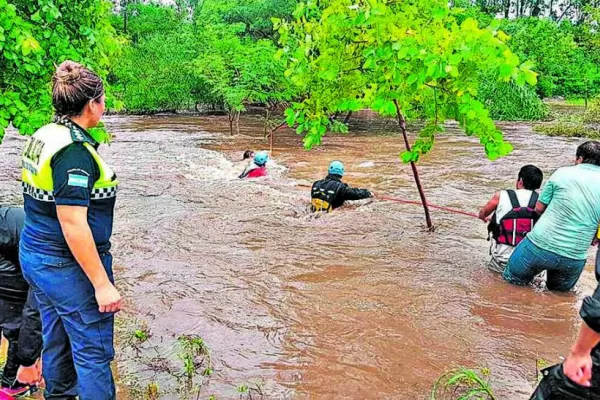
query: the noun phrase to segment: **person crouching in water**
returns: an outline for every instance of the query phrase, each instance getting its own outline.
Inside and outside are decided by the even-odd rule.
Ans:
[[[266,165],[269,158],[267,152],[261,151],[262,152],[257,152],[254,156],[253,162],[248,165],[244,171],[239,177],[240,179],[249,178],[257,178],[267,176],[267,170]]]
[[[479,218],[486,222],[489,220],[488,231],[488,239],[493,241],[490,249],[491,259],[487,267],[494,272],[503,273],[510,257],[517,246],[533,228],[539,217],[535,210],[538,195],[537,191],[541,186],[543,179],[543,174],[540,169],[532,165],[525,165],[519,172],[515,190],[503,190],[494,194],[486,205],[479,211]]]
[[[345,171],[343,162],[337,161],[333,161],[330,165],[328,171],[328,175],[325,179],[315,182],[312,187],[311,195],[312,199],[311,204],[311,208],[313,212],[320,211],[328,212],[342,206],[347,200],[359,200],[373,197],[373,195],[369,190],[352,188],[341,181]]]

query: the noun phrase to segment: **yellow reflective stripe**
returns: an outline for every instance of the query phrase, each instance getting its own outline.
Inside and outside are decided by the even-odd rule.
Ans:
[[[329,202],[317,198],[313,198],[311,204],[312,202],[312,206],[315,211],[325,211],[329,212],[332,208]]]
[[[99,168],[100,172],[100,176],[98,180],[94,183],[94,189],[109,189],[113,188],[116,193],[116,188],[118,184],[118,180],[115,178],[114,180],[115,175],[113,171],[110,167],[100,156],[94,147],[88,143],[84,143],[84,145],[89,151],[96,162]],[[98,195],[110,193],[106,191],[98,191],[97,193]],[[102,198],[107,198],[105,197],[99,197]]]

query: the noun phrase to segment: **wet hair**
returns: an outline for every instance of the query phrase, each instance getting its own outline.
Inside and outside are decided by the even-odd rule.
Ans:
[[[543,180],[543,172],[537,167],[533,165],[525,165],[519,172],[518,179],[522,180],[524,188],[528,190],[536,190],[540,188]]]
[[[579,146],[576,153],[576,157],[582,159],[582,163],[592,164],[593,165],[600,166],[600,142],[596,141],[587,141]]]
[[[249,159],[253,157],[254,156],[254,152],[251,150],[246,150],[243,155],[243,160]]]
[[[79,64],[73,61],[64,61],[57,69],[52,79],[52,102],[57,116],[77,116],[82,114],[86,104],[91,100],[98,100],[104,93],[104,89],[102,81],[98,75]]]

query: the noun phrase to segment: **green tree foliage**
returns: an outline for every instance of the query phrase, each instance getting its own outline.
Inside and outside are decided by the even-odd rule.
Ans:
[[[223,105],[229,116],[232,135],[234,122],[239,134],[239,114],[246,109],[246,105],[250,103],[275,104],[290,99],[293,94],[290,90],[291,86],[284,77],[284,69],[282,64],[274,60],[276,48],[272,41],[263,39],[255,41],[249,38],[236,35],[232,30],[240,32],[244,30],[244,24],[236,25],[218,25],[205,30],[202,39],[202,52],[195,61],[196,72],[198,76],[210,90],[213,96]]]
[[[597,80],[600,84],[599,67],[593,61],[588,59],[585,49],[576,42],[571,23],[567,22],[559,25],[549,19],[523,18],[515,21],[504,21],[503,28],[512,38],[510,42],[511,46],[516,53],[522,56],[526,56],[535,63],[536,70],[540,72],[539,92],[542,97],[563,96],[583,96],[587,90],[591,90]]]
[[[223,109],[228,113],[233,131],[241,112],[245,111],[247,105],[254,103],[267,105],[267,118],[276,105],[292,98],[291,86],[284,77],[282,64],[274,61],[276,48],[272,39],[275,35],[270,18],[273,13],[277,15],[289,15],[292,2],[288,0],[267,1],[233,0],[200,2],[187,0],[177,2],[175,6],[155,4],[128,3],[128,8],[113,19],[113,24],[129,38],[129,42],[121,58],[115,61],[112,82],[118,87],[127,111],[148,113],[189,109],[199,104]],[[128,30],[124,31],[124,14],[128,19]]]
[[[137,43],[126,47],[121,58],[117,60],[113,69],[114,74],[113,78],[118,88],[127,112],[134,113],[151,113],[161,111],[174,111],[193,108],[197,100],[195,94],[201,90],[201,83],[194,74],[190,63],[198,54],[197,46],[193,35],[187,28],[165,34],[156,34],[140,38]],[[208,100],[203,97],[202,101]]]
[[[49,82],[56,65],[67,59],[78,61],[93,69],[101,75],[105,77],[110,64],[119,47],[114,30],[110,24],[110,13],[112,5],[102,0],[69,1],[65,0],[39,0],[35,2],[23,0],[0,0],[0,141],[7,126],[11,123],[23,134],[31,134],[49,120],[52,110]]]
[[[455,17],[461,10],[450,10],[445,0],[407,1],[372,1],[355,3],[345,0],[333,0],[320,7],[316,2],[302,3],[295,12],[293,21],[278,23],[283,48],[279,54],[287,63],[286,75],[299,87],[299,92],[307,94],[306,98],[287,111],[288,123],[298,125],[297,132],[305,135],[304,144],[309,149],[321,143],[322,137],[328,130],[340,130],[330,117],[336,112],[370,108],[385,116],[396,116],[401,120],[414,113],[428,121],[411,150],[401,154],[404,162],[415,162],[432,148],[436,134],[443,131],[443,122],[448,119],[456,119],[468,135],[478,135],[488,157],[492,159],[505,155],[512,150],[512,146],[504,141],[501,133],[495,126],[489,112],[479,97],[480,73],[507,82],[514,80],[518,85],[535,84],[537,80],[529,62],[522,63],[506,44],[508,36],[499,29],[500,21],[494,21],[490,27],[480,28],[475,20],[469,18],[458,24]]]
[[[562,96],[567,97],[591,97],[600,92],[600,33],[597,28],[600,18],[600,8],[591,8],[589,2],[564,3],[564,7],[573,11],[578,10],[575,16],[557,21],[556,16],[544,17],[544,12],[537,17],[524,16],[520,18],[503,19],[501,28],[512,37],[509,44],[515,53],[522,58],[534,62],[536,70],[539,74],[538,94],[542,97]],[[497,15],[495,11],[489,9],[491,2],[479,2],[464,1],[457,4],[468,7],[462,17],[469,16],[477,19],[480,23],[487,24]],[[561,9],[555,1],[555,10]],[[600,6],[600,2],[596,2],[596,6]]]
[[[199,98],[198,94],[202,92],[202,84],[192,71],[191,63],[199,55],[199,48],[193,25],[186,15],[177,11],[175,7],[152,4],[141,4],[129,3],[127,7],[127,32],[121,31],[129,40],[123,51],[123,55],[114,61],[113,72],[110,78],[124,103],[125,111],[132,113],[151,113],[163,111],[174,111],[192,108],[199,102],[205,102],[206,98]],[[124,26],[123,13],[113,19],[113,24],[121,30]]]
[[[288,18],[290,17],[298,2],[297,0],[243,0],[234,2],[237,3],[225,11],[223,17],[224,22],[232,24],[237,23],[243,23],[245,27],[244,33],[249,36],[256,39],[274,39],[275,32],[272,23],[271,18]]]

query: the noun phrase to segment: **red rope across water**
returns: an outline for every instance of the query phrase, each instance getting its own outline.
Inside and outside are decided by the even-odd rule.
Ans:
[[[479,216],[477,214],[464,211],[447,207],[439,206],[427,203],[430,208],[441,210],[451,213],[477,218],[479,219]],[[386,196],[375,196],[378,198],[383,200],[401,203],[406,204],[418,205],[422,205],[422,203],[417,201],[405,200],[397,198]]]
[[[467,216],[479,219],[479,217],[477,214],[456,209],[442,206],[438,206],[433,204],[427,203],[430,208],[439,210],[451,213],[456,214]],[[408,204],[420,206],[423,204],[419,201],[406,200],[387,196],[375,195],[376,199],[404,204]],[[299,184],[294,187],[309,188],[309,189],[313,186],[303,184]],[[268,185],[275,186],[284,186],[271,183]]]

